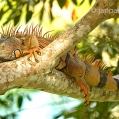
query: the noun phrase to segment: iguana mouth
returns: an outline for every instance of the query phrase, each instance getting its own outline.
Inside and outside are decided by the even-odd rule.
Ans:
[[[14,60],[16,58],[8,58],[10,57],[2,58],[4,57],[1,58],[0,56],[0,63],[10,61]]]
[[[2,55],[0,53],[0,63],[10,61],[17,59],[16,58],[14,54],[14,52],[11,52],[13,53]]]

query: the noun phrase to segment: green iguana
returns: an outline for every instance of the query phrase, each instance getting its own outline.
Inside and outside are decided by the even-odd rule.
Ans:
[[[81,59],[78,55],[71,53],[73,52],[69,52],[67,53],[61,57],[60,57],[59,61],[55,67],[59,70],[63,72],[71,77],[75,79],[77,85],[84,91],[86,102],[86,104],[89,104],[89,92],[88,85],[93,86],[106,90],[118,90],[119,88],[119,80],[115,78],[113,78],[111,73],[105,74],[107,73],[102,72],[99,70],[100,64],[99,60],[95,60],[94,62],[94,56],[90,55],[89,56],[85,56],[82,58]],[[45,47],[58,37],[57,35],[56,35],[52,37],[49,36],[49,31],[42,35],[42,28],[37,27],[39,26],[30,25],[30,27],[27,26],[21,33],[19,30],[19,28],[14,28],[9,26],[5,31],[2,27],[2,30],[0,40],[0,62],[8,61],[13,60],[17,58],[21,57],[28,54],[28,60],[30,60],[30,57],[33,55],[37,63],[38,61],[38,60],[37,56],[41,49],[42,49]]]

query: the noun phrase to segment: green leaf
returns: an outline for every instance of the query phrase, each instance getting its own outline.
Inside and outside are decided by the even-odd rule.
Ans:
[[[26,18],[26,23],[31,19],[33,12],[31,11],[27,11]]]
[[[90,48],[94,51],[97,51],[99,49],[92,43],[89,44]]]
[[[108,105],[108,109],[110,112],[113,108],[119,104],[119,102],[109,102]]]
[[[50,4],[51,9],[52,8],[53,2],[55,0],[50,0],[49,2]]]
[[[112,55],[113,57],[113,51],[111,47],[109,46],[108,45],[107,50],[111,57]]]
[[[10,20],[8,17],[7,22],[6,20],[3,24],[3,26],[9,22]]]
[[[14,25],[16,25],[19,21],[21,14],[20,14],[14,18]]]
[[[33,12],[29,10],[29,4],[27,4],[26,11],[27,11],[25,21],[26,19],[26,23],[31,19]]]
[[[9,107],[8,102],[10,100],[5,101],[7,100],[4,100],[0,99],[0,105],[4,106],[5,107]]]
[[[42,9],[41,8],[39,19],[42,21],[43,18],[44,8],[43,6]]]
[[[30,95],[27,94],[26,97],[27,97],[30,102],[32,99],[30,96]]]
[[[53,17],[54,18],[52,14],[52,11],[50,9],[50,20],[53,21]]]
[[[12,101],[13,101],[13,94],[14,93],[10,92],[6,95],[6,99]]]
[[[116,23],[118,19],[119,18],[113,18]]]
[[[77,0],[72,0],[72,1],[76,6],[77,4]]]
[[[33,1],[35,2],[35,5],[39,3],[41,1],[38,0]]]
[[[7,1],[7,5],[8,5],[10,9],[12,9],[12,5],[10,1],[8,0]]]
[[[4,13],[3,8],[0,10],[0,18],[1,20]]]
[[[20,108],[21,108],[23,100],[23,97],[19,95],[17,103],[19,109]]]
[[[65,5],[66,1],[67,0],[58,0],[58,3],[61,9],[64,5]]]
[[[93,0],[89,0],[89,1],[90,6]]]
[[[45,1],[47,0],[42,0],[43,3],[47,2]]]
[[[79,5],[79,6],[83,4],[85,0],[82,0]]]

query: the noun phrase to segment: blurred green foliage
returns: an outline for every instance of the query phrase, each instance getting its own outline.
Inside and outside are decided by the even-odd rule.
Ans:
[[[106,22],[102,23],[99,27],[96,35],[89,34],[87,37],[85,37],[81,43],[77,44],[77,46],[79,49],[80,54],[82,55],[88,52],[90,54],[95,54],[96,59],[102,59],[102,53],[105,52],[111,57],[109,58],[115,58],[118,53],[119,55],[119,47],[118,49],[119,41],[119,24],[115,21],[114,23],[110,23]],[[49,0],[49,11],[45,11],[45,6],[46,0],[18,0],[20,1],[14,0],[0,0],[0,19],[4,19],[4,20],[4,25],[13,20],[15,26],[19,21],[24,11],[23,8],[24,8],[26,13],[25,16],[25,20],[26,24],[33,16],[34,12],[34,7],[40,3],[44,5],[40,8],[39,19],[42,23],[43,19],[44,13],[47,12],[49,13],[49,17],[51,22],[55,19],[52,13],[53,1],[54,0]],[[73,109],[69,111],[64,111],[55,117],[53,118],[58,118],[62,116],[67,119],[72,117],[76,119],[119,119],[119,117],[117,117],[112,113],[115,113],[111,110],[118,106],[118,102],[102,102],[104,103],[98,102],[92,102],[90,106],[86,107],[83,103]],[[31,99],[28,92],[26,91],[21,90],[21,91],[15,89],[15,90],[8,91],[4,96],[0,97],[0,106],[1,110],[12,110],[12,111],[4,115],[0,113],[0,118],[2,119],[6,119],[10,117],[14,118],[16,116],[16,112],[20,111],[23,103],[24,98],[28,98],[29,102]],[[117,62],[117,66],[115,67],[110,67],[110,68],[114,75],[119,73],[119,59]],[[61,9],[68,4],[68,0],[57,0],[58,4],[59,5]],[[69,2],[71,2],[76,6],[81,6],[84,2],[86,0],[79,0],[81,1],[76,0],[72,0]],[[90,5],[92,4],[93,0],[88,0]],[[14,110],[13,104],[17,105],[16,106],[16,111]],[[4,18],[5,14],[7,14],[7,19],[5,19]]]
[[[42,4],[41,8],[39,8],[40,10],[38,14],[39,16],[39,21],[41,21],[42,23],[43,19],[44,13],[47,14],[47,13],[49,14],[49,18],[51,21],[52,22],[54,18],[53,14],[52,13],[52,9],[54,0],[47,0],[49,1],[45,0],[18,0],[20,1],[14,0],[0,0],[0,17],[1,21],[3,18],[4,20],[3,26],[4,25],[11,21],[12,19],[14,24],[14,25],[18,24],[18,23],[20,19],[24,13],[25,12],[26,12],[25,15],[25,22],[27,23],[32,17],[34,13],[34,9],[38,4]],[[57,0],[57,2],[61,9],[65,6],[66,6],[71,2],[76,6],[82,5],[83,4],[85,0],[78,0],[80,1],[74,0]],[[46,7],[48,6],[45,6],[46,2],[50,5],[48,5],[49,7],[47,11]],[[4,19],[4,15],[7,14],[7,19]],[[93,0],[89,0],[90,5],[91,4]],[[24,9],[25,7],[25,11]]]
[[[67,119],[73,117],[75,119],[118,119],[119,117],[116,117],[111,110],[116,106],[119,104],[118,102],[112,102],[114,103],[110,102],[93,102],[90,104],[91,105],[86,107],[85,104],[81,104],[78,106],[69,111],[65,112],[63,112],[63,113],[59,115],[59,117],[62,116],[65,118],[63,119]]]
[[[13,118],[17,116],[17,112],[21,111],[22,110],[22,106],[24,102],[24,99],[28,99],[28,101],[31,101],[32,100],[30,96],[30,93],[36,92],[36,90],[19,89],[18,89],[14,89],[10,90],[0,97],[0,119],[6,119],[8,118],[15,119]]]
[[[95,59],[102,59],[102,53],[105,52],[110,56],[110,59],[115,58],[119,52],[119,47],[118,49],[119,43],[119,24],[117,22],[111,23],[105,22],[101,24],[100,25],[97,31],[96,35],[92,34],[89,34],[86,38],[85,36],[85,40],[84,38],[81,43],[77,44],[78,50],[79,48],[79,53],[82,55],[88,52],[88,54],[95,54]],[[112,66],[111,67],[107,67],[108,71],[111,71],[114,75],[119,74],[119,60],[118,58],[117,65],[116,67]],[[105,63],[106,65],[106,62]]]

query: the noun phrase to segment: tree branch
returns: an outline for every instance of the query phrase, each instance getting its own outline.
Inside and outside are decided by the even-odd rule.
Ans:
[[[119,13],[107,13],[109,12],[100,13],[100,10],[108,9],[117,9],[117,0],[97,0],[95,4],[89,12],[71,28],[67,31],[64,33],[53,42],[45,48],[41,50],[41,55],[38,57],[40,62],[36,64],[31,62],[27,60],[27,56],[18,59],[13,61],[1,63],[0,66],[0,94],[4,94],[9,89],[22,87],[27,88],[40,89],[49,92],[67,96],[79,99],[81,99],[84,97],[83,92],[80,92],[80,88],[76,85],[74,80],[70,78],[63,73],[54,69],[53,68],[55,64],[55,62],[61,55],[65,53],[70,49],[78,42],[79,42],[89,33],[97,26],[102,22],[107,19],[118,16],[119,14]],[[117,95],[119,92],[117,91],[111,92],[113,91],[104,91],[94,87],[90,87],[90,100],[104,101],[108,101],[119,100]],[[111,95],[113,92],[113,96]],[[32,61],[34,61],[33,58]]]

